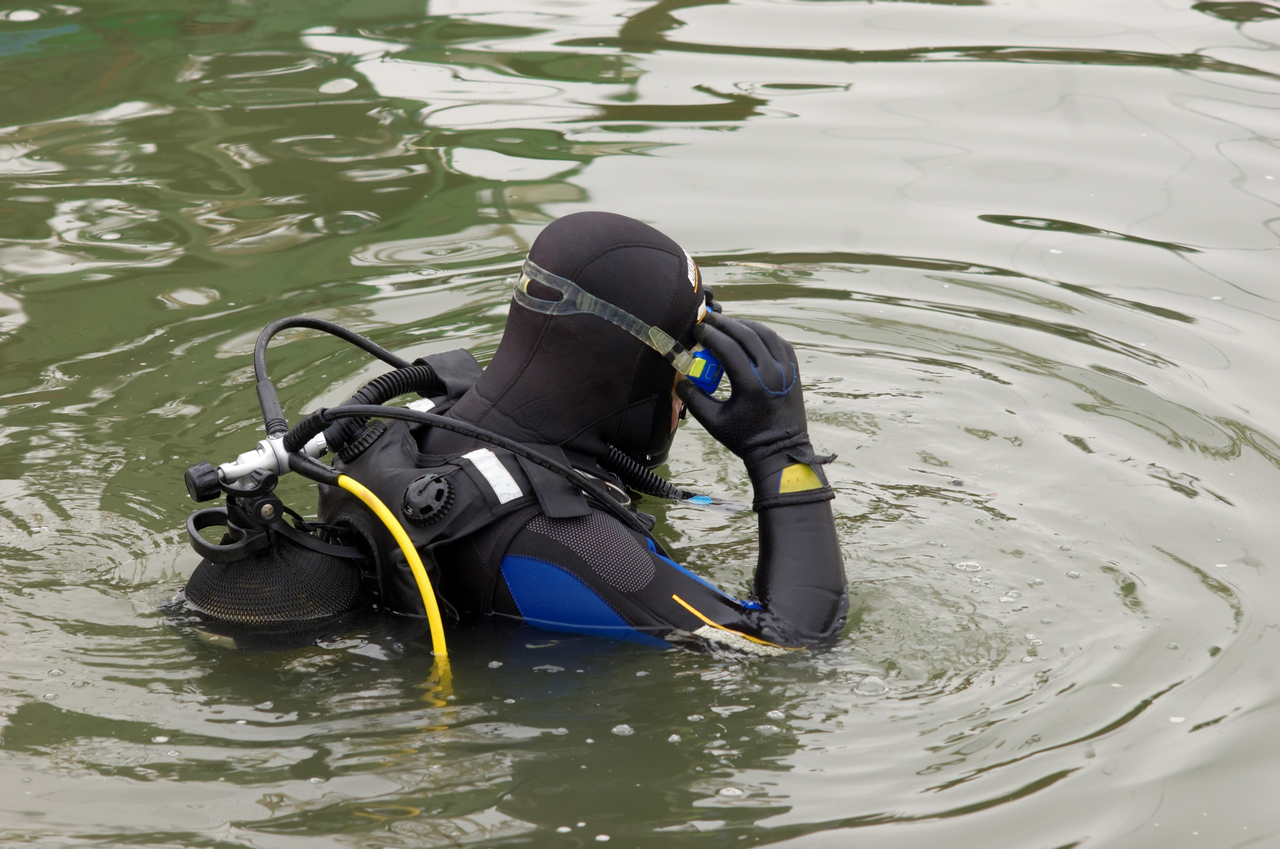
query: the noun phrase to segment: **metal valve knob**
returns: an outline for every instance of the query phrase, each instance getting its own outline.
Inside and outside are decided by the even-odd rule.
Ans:
[[[197,502],[204,502],[216,499],[221,494],[219,474],[217,468],[207,461],[203,461],[185,470],[184,479],[190,497]]]

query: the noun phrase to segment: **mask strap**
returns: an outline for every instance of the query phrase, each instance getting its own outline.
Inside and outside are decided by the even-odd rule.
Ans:
[[[551,315],[586,314],[596,315],[625,330],[669,361],[680,373],[687,376],[694,362],[694,355],[662,329],[649,325],[630,313],[587,292],[572,281],[554,274],[527,260],[514,290],[514,300],[520,305],[535,312]],[[552,301],[536,298],[527,291],[531,280],[560,292],[562,296],[560,300]],[[699,309],[699,321],[705,313],[705,303]]]

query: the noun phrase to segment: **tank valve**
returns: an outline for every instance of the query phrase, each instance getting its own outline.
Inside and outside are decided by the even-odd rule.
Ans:
[[[204,502],[213,500],[219,497],[221,493],[219,474],[217,468],[207,461],[203,461],[187,469],[184,475],[184,480],[190,497],[197,502]]]

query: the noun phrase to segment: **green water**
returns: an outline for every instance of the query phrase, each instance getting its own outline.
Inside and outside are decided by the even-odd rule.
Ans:
[[[212,2],[5,6],[0,11],[0,835],[3,846],[299,847],[500,846],[739,847],[1246,847],[1279,840],[1280,538],[1280,304],[1280,7],[1272,2],[760,2],[708,3]],[[409,358],[465,345],[486,360],[501,334],[511,277],[544,223],[581,209],[606,209],[648,220],[690,249],[732,314],[772,321],[800,352],[815,446],[841,455],[831,470],[852,601],[850,628],[832,652],[765,661],[646,650],[540,633],[453,636],[454,698],[432,689],[426,639],[365,621],[342,638],[290,652],[238,653],[169,624],[157,610],[196,565],[184,542],[186,466],[231,459],[261,438],[249,356],[258,330],[275,318],[303,312],[342,322]],[[341,400],[382,368],[330,338],[285,333],[268,356],[289,415]],[[754,560],[754,518],[658,504],[659,533],[694,570],[745,593]],[[676,483],[742,502],[750,493],[738,462],[690,421],[669,462]],[[299,509],[313,503],[307,485],[287,479],[280,492]]]

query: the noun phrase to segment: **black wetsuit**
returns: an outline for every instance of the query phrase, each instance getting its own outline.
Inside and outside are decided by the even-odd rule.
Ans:
[[[510,454],[457,434],[394,423],[362,455],[334,465],[370,489],[395,510],[409,485],[424,474],[447,470],[457,494],[445,519],[426,526],[405,525],[424,559],[443,608],[460,620],[491,616],[522,620],[545,630],[588,634],[661,646],[692,640],[767,654],[830,642],[842,627],[846,604],[844,576],[829,503],[822,501],[764,507],[759,510],[760,551],[751,600],[738,600],[674,561],[653,537],[623,523],[564,480]],[[422,616],[422,600],[404,558],[383,528],[353,496],[336,487],[322,487],[320,515],[371,554],[368,584],[384,610]],[[592,465],[602,491],[624,499],[624,489],[607,473]],[[540,445],[559,462],[572,463],[562,451]],[[589,466],[584,457],[572,465]]]
[[[596,509],[584,516],[550,519],[534,504],[461,541],[442,547],[437,554],[442,597],[462,614],[493,614],[521,619],[545,630],[592,634],[664,647],[686,638],[767,654],[831,642],[843,626],[846,604],[845,581],[829,503],[818,502],[765,508],[759,515],[760,551],[751,600],[738,600],[673,560],[654,539],[628,527],[608,513]]]
[[[660,552],[655,542],[626,527],[610,515],[598,512],[585,517],[554,519],[539,514],[523,522],[496,566],[498,575],[491,604],[494,613],[519,617],[543,629],[593,634],[658,645],[687,636],[756,653],[779,653],[783,650],[827,643],[837,635],[846,611],[842,574],[814,574],[824,564],[839,563],[834,536],[828,533],[830,506],[821,503],[768,509],[761,518],[761,562],[757,570],[753,600],[737,600]],[[491,558],[483,559],[483,538],[454,548],[475,558],[465,568],[495,568]],[[468,561],[464,553],[456,563]],[[776,543],[785,536],[785,547]]]
[[[408,529],[434,562],[440,598],[460,615],[514,616],[543,628],[603,635],[661,645],[684,638],[773,653],[830,642],[842,628],[846,605],[845,577],[831,509],[832,493],[809,441],[796,353],[777,333],[762,325],[721,316],[693,258],[670,238],[633,218],[587,211],[551,222],[533,244],[498,348],[482,375],[475,365],[471,386],[450,388],[448,416],[507,437],[599,477],[607,475],[595,461],[615,450],[650,468],[663,460],[674,436],[675,393],[708,432],[742,459],[755,491],[760,550],[751,601],[737,600],[674,562],[654,539],[585,498],[580,487],[502,451],[439,428],[383,437],[347,471],[393,506],[424,468],[447,469],[460,500],[439,524]],[[321,518],[356,529],[374,549],[379,593],[384,606],[411,614],[422,610],[405,564],[382,530],[342,493],[322,490]],[[688,381],[669,341],[689,350],[700,344],[719,356],[733,388],[728,400],[717,400]],[[569,300],[570,287],[581,290],[589,300]]]

